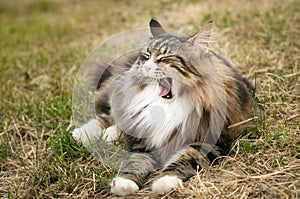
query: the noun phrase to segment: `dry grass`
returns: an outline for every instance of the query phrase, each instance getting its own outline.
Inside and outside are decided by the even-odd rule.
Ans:
[[[167,194],[164,198],[300,198],[300,139],[299,68],[300,4],[297,0],[275,1],[239,1],[235,0],[221,1],[163,1],[159,2],[126,0],[122,1],[49,1],[25,0],[11,1],[1,0],[0,7],[0,92],[1,96],[0,111],[0,198],[116,198],[109,194],[108,182],[115,172],[101,164],[84,149],[70,138],[68,128],[71,116],[71,99],[74,76],[85,56],[103,39],[124,30],[135,28],[145,27],[152,16],[158,19],[167,27],[190,35],[210,18],[214,19],[217,43],[214,47],[220,54],[227,58],[255,83],[260,92],[258,95],[265,107],[265,118],[262,126],[252,130],[248,135],[238,141],[229,156],[220,158],[219,162],[207,170],[202,170],[182,187]],[[152,195],[148,187],[128,198],[162,198]]]

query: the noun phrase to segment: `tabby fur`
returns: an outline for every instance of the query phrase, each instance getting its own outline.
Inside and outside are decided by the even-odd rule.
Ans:
[[[132,194],[143,186],[149,176],[155,176],[152,185],[153,193],[164,194],[178,186],[189,178],[194,175],[196,170],[208,167],[217,157],[228,154],[232,143],[245,132],[247,124],[231,126],[253,117],[253,108],[255,104],[255,89],[247,79],[241,76],[239,72],[227,61],[209,48],[212,25],[212,20],[197,33],[190,37],[173,36],[167,33],[157,21],[152,19],[150,23],[150,30],[153,37],[140,49],[134,50],[114,61],[106,70],[99,81],[97,91],[95,95],[95,107],[100,127],[103,130],[115,125],[114,139],[118,138],[127,149],[127,153],[120,168],[119,174],[111,183],[111,193],[118,195],[125,195]]]

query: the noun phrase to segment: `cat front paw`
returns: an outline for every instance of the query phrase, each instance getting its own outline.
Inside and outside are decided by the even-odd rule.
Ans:
[[[112,142],[119,139],[120,133],[120,132],[117,126],[115,125],[113,125],[109,127],[104,130],[103,131],[101,137],[101,139],[106,141],[108,142]]]
[[[182,186],[182,180],[180,179],[176,176],[172,176],[166,175],[154,181],[152,185],[152,192],[158,195],[163,195],[169,192],[174,188],[176,188],[180,186]]]
[[[117,177],[115,178],[114,178],[111,184],[111,193],[120,196],[124,196],[132,194],[139,190],[139,188],[137,184],[133,181],[132,180],[121,177]]]
[[[76,141],[81,142],[86,147],[88,147],[92,145],[98,141],[100,137],[100,134],[102,130],[99,122],[97,119],[92,119],[87,123],[83,125],[79,128],[75,128],[73,132],[72,131],[72,136]]]

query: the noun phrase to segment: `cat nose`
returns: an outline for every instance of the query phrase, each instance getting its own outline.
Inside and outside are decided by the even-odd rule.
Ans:
[[[151,69],[151,67],[149,66],[145,66],[146,73],[147,71],[148,73]]]
[[[143,66],[144,70],[147,74],[150,73],[152,73],[154,70],[155,72],[155,70],[157,66],[155,62],[154,63],[153,59],[149,59],[149,60],[145,62]]]
[[[144,68],[143,66],[146,75],[148,75],[153,74],[156,68],[156,65],[148,64],[150,65],[144,65]]]

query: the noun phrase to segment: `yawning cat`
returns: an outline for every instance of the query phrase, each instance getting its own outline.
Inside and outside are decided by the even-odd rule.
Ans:
[[[95,98],[95,107],[98,117],[73,131],[73,137],[88,146],[90,141],[104,138],[108,141],[118,140],[126,147],[127,153],[120,168],[118,176],[113,179],[111,185],[111,193],[122,196],[132,194],[142,188],[149,175],[155,172],[152,187],[153,192],[161,195],[167,193],[173,188],[180,186],[182,182],[194,175],[197,169],[209,166],[214,159],[229,152],[231,145],[238,137],[242,135],[246,125],[234,125],[252,117],[255,102],[254,95],[254,87],[244,78],[223,58],[209,48],[212,25],[212,20],[200,31],[191,37],[183,37],[168,34],[157,21],[152,19],[150,23],[151,39],[140,49],[134,50],[116,60],[108,67],[99,82]]]

